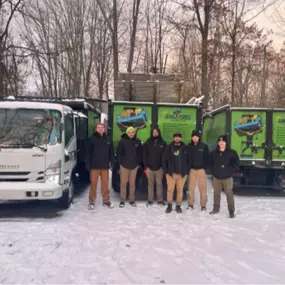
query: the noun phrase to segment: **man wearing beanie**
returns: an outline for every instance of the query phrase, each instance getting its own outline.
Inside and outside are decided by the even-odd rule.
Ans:
[[[145,168],[147,168],[148,188],[148,201],[147,206],[151,206],[153,204],[154,196],[154,184],[156,181],[156,185],[157,203],[160,205],[165,205],[163,198],[163,188],[162,181],[163,177],[162,160],[163,153],[166,147],[166,142],[162,139],[160,131],[157,127],[152,130],[151,136],[146,142],[143,147],[143,163]]]
[[[177,193],[176,206],[176,213],[182,213],[181,205],[183,198],[183,191],[184,185],[186,181],[188,172],[188,164],[186,152],[186,146],[182,141],[181,143],[182,135],[179,133],[175,133],[173,136],[173,142],[168,145],[163,155],[163,169],[166,174],[167,186],[167,198],[168,206],[166,210],[166,214],[172,212],[173,194],[176,186]]]
[[[136,207],[135,198],[135,193],[137,170],[142,161],[142,144],[140,140],[136,136],[136,130],[132,127],[127,128],[125,135],[123,134],[117,148],[117,155],[120,166],[120,203],[119,207],[124,207],[126,198],[127,186],[128,181],[129,183],[129,202],[132,206]]]
[[[239,166],[239,158],[237,152],[230,148],[227,144],[227,138],[224,134],[218,138],[218,145],[216,149],[211,152],[211,166],[213,178],[214,197],[214,201],[213,210],[210,214],[215,214],[219,212],[220,208],[221,192],[223,188],[226,195],[228,207],[230,218],[234,218],[235,207],[233,193],[233,177]]]
[[[190,170],[189,175],[188,188],[189,192],[188,205],[188,209],[193,209],[195,201],[195,189],[197,183],[200,194],[200,198],[201,210],[204,211],[206,210],[207,198],[207,178],[205,170],[209,165],[209,159],[210,155],[209,151],[208,146],[200,141],[200,133],[195,130],[192,133],[192,142],[188,145],[187,152]]]

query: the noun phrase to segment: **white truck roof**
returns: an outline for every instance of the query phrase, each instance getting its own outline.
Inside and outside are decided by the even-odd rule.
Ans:
[[[39,102],[19,101],[0,101],[0,109],[15,109],[19,108],[36,109],[42,109],[57,110],[61,112],[62,113],[65,111],[69,112],[73,110],[69,107],[68,106],[56,103]]]

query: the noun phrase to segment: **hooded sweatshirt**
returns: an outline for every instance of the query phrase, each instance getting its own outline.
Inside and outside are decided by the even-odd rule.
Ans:
[[[154,129],[158,131],[159,135],[158,137],[154,137],[153,135],[147,140],[143,147],[143,163],[145,168],[148,168],[153,171],[156,171],[162,168],[162,159],[164,151],[167,145],[166,142],[162,139],[160,131],[157,127]],[[153,133],[154,128],[151,132]]]
[[[130,139],[127,134],[123,134],[117,148],[117,154],[118,160],[120,165],[127,169],[131,169],[130,170],[134,169],[141,164],[142,156],[142,145],[141,141],[134,136],[134,138]]]
[[[186,145],[182,142],[181,143],[177,145],[173,142],[167,146],[163,155],[163,169],[165,173],[170,175],[171,176],[174,174],[179,174],[183,177],[188,174],[189,169]]]

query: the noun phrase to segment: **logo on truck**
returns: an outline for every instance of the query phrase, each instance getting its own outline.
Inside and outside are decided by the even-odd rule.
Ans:
[[[191,120],[191,115],[187,114],[183,114],[180,108],[179,108],[175,109],[176,110],[170,112],[165,115],[165,119],[167,120],[180,121],[184,121]]]
[[[6,165],[2,164],[1,166],[0,164],[0,169],[18,169],[19,167],[19,165]]]
[[[121,112],[119,116],[116,117],[116,122],[121,131],[121,132],[125,132],[128,127],[133,127],[137,129],[141,129],[146,127],[147,119],[147,113],[143,108],[129,107],[125,107],[123,111]]]
[[[261,132],[263,123],[262,122],[262,118],[258,115],[243,115],[238,121],[234,123],[234,128],[236,132],[240,135],[250,135],[248,136],[254,135]]]

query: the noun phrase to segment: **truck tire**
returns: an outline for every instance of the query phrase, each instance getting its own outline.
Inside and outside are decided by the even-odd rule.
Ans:
[[[65,192],[64,190],[62,197],[58,200],[60,208],[65,210],[70,208],[72,202],[74,197],[74,184],[73,177],[70,182],[69,186]]]

